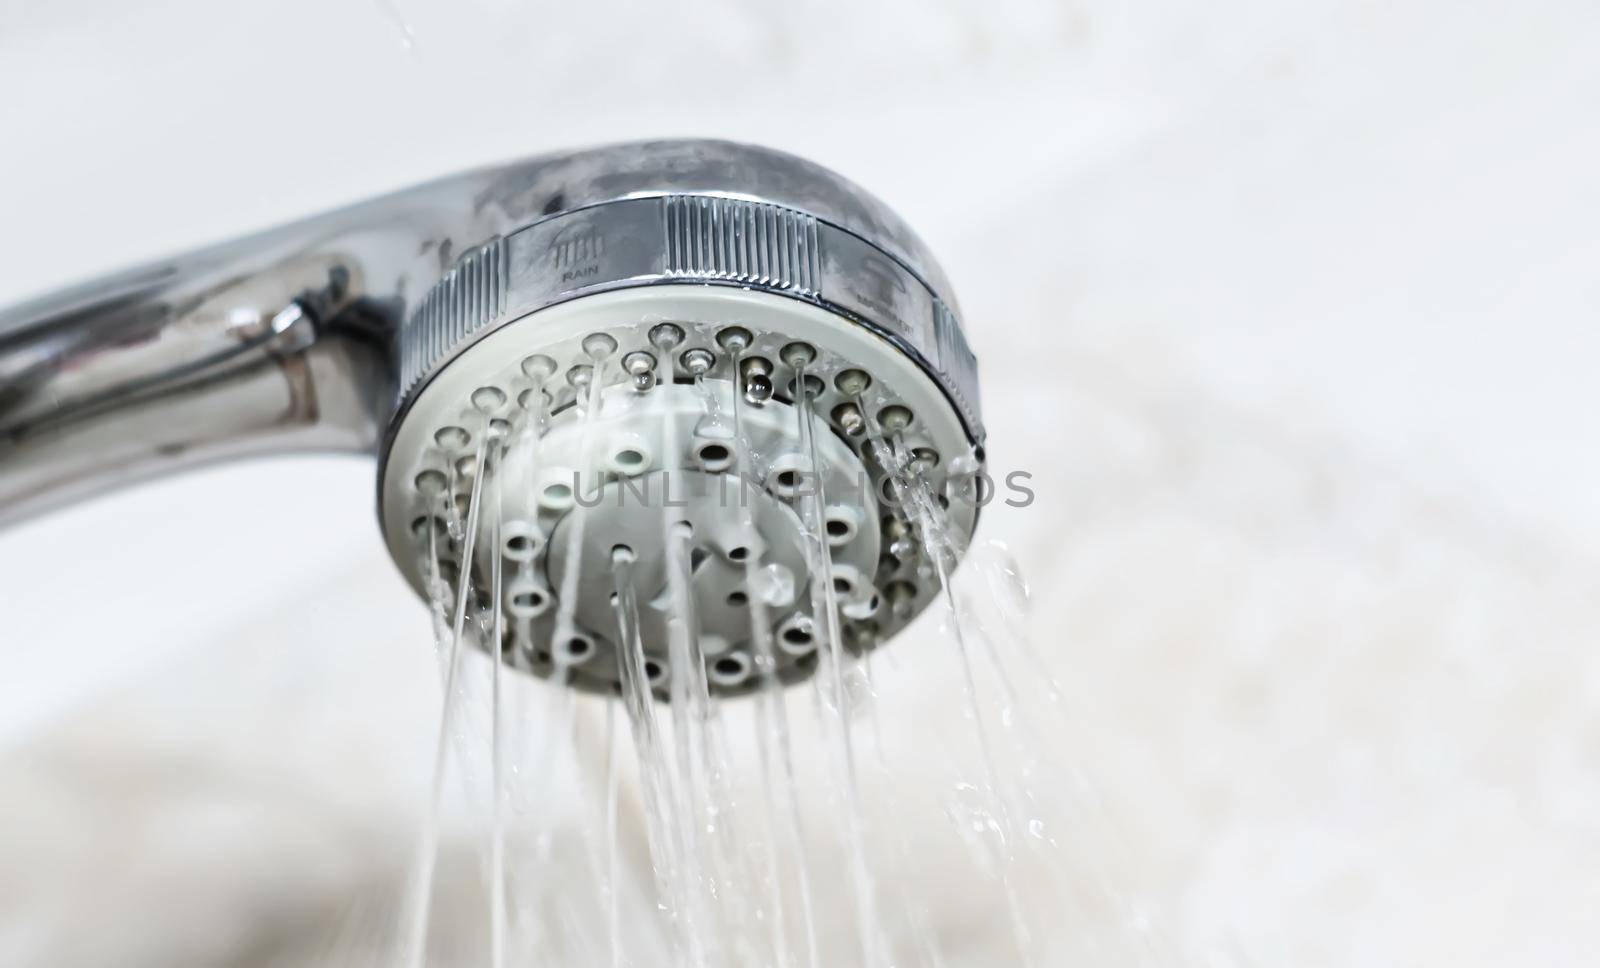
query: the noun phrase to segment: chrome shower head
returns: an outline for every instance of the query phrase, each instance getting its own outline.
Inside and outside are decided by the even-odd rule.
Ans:
[[[720,141],[663,141],[581,150],[445,180],[39,301],[0,315],[0,448],[0,518],[16,517],[84,490],[233,453],[313,447],[375,448],[379,459],[378,507],[386,542],[405,578],[423,595],[459,586],[476,614],[494,611],[508,662],[588,689],[616,689],[625,662],[609,570],[625,564],[641,597],[633,630],[652,683],[665,688],[672,591],[688,598],[713,691],[740,693],[766,671],[786,681],[808,674],[826,621],[850,649],[867,649],[899,631],[933,596],[933,555],[913,506],[935,509],[959,548],[974,526],[975,504],[950,498],[970,492],[983,455],[975,370],[946,280],[920,241],[884,205],[832,172],[783,153]],[[494,516],[468,514],[471,494],[496,501]]]

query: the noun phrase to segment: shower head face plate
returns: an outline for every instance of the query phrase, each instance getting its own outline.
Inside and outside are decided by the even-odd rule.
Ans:
[[[587,690],[615,693],[623,682],[611,562],[621,548],[631,559],[645,671],[658,697],[670,693],[672,629],[686,601],[710,692],[732,696],[753,690],[766,674],[790,683],[815,671],[823,627],[812,607],[818,544],[826,547],[843,648],[861,653],[898,633],[937,591],[930,562],[897,502],[880,457],[889,451],[916,456],[924,479],[944,504],[955,542],[963,546],[974,524],[974,506],[949,497],[970,492],[977,462],[961,418],[939,386],[900,350],[851,319],[790,297],[723,286],[657,285],[584,296],[499,325],[450,360],[416,395],[395,426],[381,466],[380,511],[389,548],[405,577],[421,595],[458,582],[463,568],[480,645],[499,627],[502,655],[515,667]],[[802,381],[811,394],[816,468],[802,442],[798,394]],[[467,502],[481,474],[480,506],[470,563],[463,560],[469,522]]]
[[[752,611],[759,597],[767,625],[788,628],[805,614],[801,598],[811,577],[798,503],[818,488],[797,441],[798,409],[774,397],[758,407],[744,400],[739,426],[748,456],[741,469],[734,435],[732,383],[710,379],[699,385],[658,382],[641,391],[630,381],[603,388],[591,417],[588,394],[553,418],[540,436],[534,414],[523,420],[523,436],[508,440],[488,498],[506,516],[501,551],[517,564],[504,570],[510,597],[532,594],[548,608],[508,611],[507,636],[537,666],[565,659],[569,677],[615,681],[616,607],[611,571],[615,549],[626,548],[631,557],[646,655],[661,659],[684,595],[713,678],[726,688],[741,685],[753,674]],[[823,430],[816,441],[825,521],[850,523],[830,543],[835,581],[850,585],[852,607],[866,607],[878,593],[869,580],[879,557],[879,530],[856,525],[877,508],[864,467],[845,441]],[[478,574],[491,575],[494,549],[486,524],[480,524],[474,558]],[[771,653],[780,677],[792,677],[807,650]],[[575,634],[600,647],[568,650],[568,636]],[[574,597],[565,632],[558,605]],[[656,680],[663,686],[668,665],[660,664]]]

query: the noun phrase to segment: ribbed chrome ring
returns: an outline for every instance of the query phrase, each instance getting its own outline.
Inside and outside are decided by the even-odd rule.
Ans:
[[[945,392],[974,445],[983,442],[976,364],[948,298],[911,267],[894,239],[869,239],[815,214],[772,201],[702,192],[638,194],[555,214],[465,252],[411,314],[398,336],[399,393],[398,420],[428,381],[465,348],[500,325],[558,303],[601,291],[657,284],[727,285],[770,292],[821,306],[876,333],[917,363]],[[862,193],[830,173],[823,173],[849,188],[857,205]]]

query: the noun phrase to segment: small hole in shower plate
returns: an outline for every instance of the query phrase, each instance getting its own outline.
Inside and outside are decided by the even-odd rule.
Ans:
[[[746,679],[751,668],[750,660],[741,653],[729,653],[713,660],[708,671],[711,680],[724,687],[735,687],[741,685]]]
[[[544,547],[544,537],[534,524],[527,520],[510,520],[503,523],[502,534],[502,553],[507,559],[517,562],[528,562],[534,560]]]
[[[711,442],[700,445],[697,451],[697,459],[705,470],[715,472],[727,469],[732,464],[732,453],[728,447],[721,443]]]
[[[573,492],[571,486],[565,483],[557,481],[546,484],[540,492],[540,503],[547,508],[557,511],[565,510],[573,504]]]
[[[436,443],[446,450],[462,450],[471,442],[471,434],[466,430],[458,426],[447,426],[438,430],[434,435]]]
[[[431,524],[433,533],[437,535],[445,535],[447,541],[447,524],[441,517],[424,515],[416,518],[411,522],[411,531],[418,540],[426,541],[429,537]]]
[[[625,474],[633,474],[643,469],[648,461],[645,455],[639,450],[631,448],[626,448],[616,452],[612,459],[612,465],[616,470]]]
[[[443,493],[448,485],[448,479],[443,472],[436,470],[426,470],[419,473],[414,480],[414,484],[418,492],[425,496],[432,497]]]
[[[497,387],[485,386],[475,390],[471,396],[471,401],[474,407],[485,413],[492,413],[503,407],[506,401],[506,394]]]
[[[582,662],[594,652],[594,643],[585,636],[573,636],[560,644],[559,649],[563,661],[567,664],[577,664]]]

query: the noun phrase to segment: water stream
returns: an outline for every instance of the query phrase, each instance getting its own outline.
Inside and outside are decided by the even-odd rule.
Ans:
[[[803,359],[796,364],[793,437],[809,480],[793,502],[808,580],[802,587],[758,553],[770,540],[743,498],[730,509],[744,555],[753,696],[726,700],[713,696],[695,583],[708,541],[661,494],[660,561],[651,571],[626,544],[611,548],[605,566],[615,628],[595,629],[617,643],[618,696],[578,695],[562,645],[581,633],[577,608],[588,507],[575,506],[564,538],[567,564],[542,642],[525,642],[533,626],[506,621],[502,587],[535,579],[529,561],[508,551],[527,527],[509,496],[541,485],[539,451],[551,417],[543,372],[525,398],[521,425],[477,426],[471,458],[453,469],[438,515],[426,517],[426,574],[444,692],[430,797],[410,879],[398,960],[411,968],[444,964],[670,966],[956,966],[968,963],[940,935],[952,909],[932,887],[954,882],[1008,943],[1007,963],[1048,964],[1063,911],[1089,921],[1108,906],[1129,926],[1077,947],[1098,960],[1114,944],[1149,947],[1148,931],[1103,871],[1079,870],[1064,840],[1085,815],[1071,796],[1077,778],[1052,755],[1048,737],[1070,719],[1059,682],[1025,635],[1027,593],[1007,552],[985,545],[966,553],[920,458],[893,429],[866,420],[867,448],[889,479],[899,554],[914,545],[927,551],[919,578],[936,596],[916,635],[873,652],[848,639],[840,615],[868,593],[835,581],[818,435],[831,433],[814,413]],[[752,443],[750,409],[761,401],[718,390],[699,374],[697,436],[727,440],[738,476],[756,479],[774,457]],[[771,616],[799,600],[814,642],[810,686],[784,686]],[[597,352],[588,368],[570,375],[582,466],[589,464],[606,401],[606,355]],[[439,875],[441,853],[480,843],[483,914],[481,936],[445,918],[478,889]],[[912,668],[939,683],[952,714],[929,720],[926,700],[904,685]],[[530,645],[551,656],[548,681],[509,670],[510,655]],[[469,807],[456,837],[446,808],[451,775],[460,778]],[[901,759],[912,741],[938,751],[909,775]],[[678,450],[679,425],[664,411],[660,436],[668,453]],[[646,650],[645,623],[662,622],[664,652]],[[474,835],[470,803],[486,802],[486,829]],[[635,380],[659,381],[654,361],[631,370]],[[481,736],[472,724],[475,698],[488,708]],[[915,649],[929,635],[947,640],[948,650]],[[580,475],[573,490],[582,495],[603,482]]]

